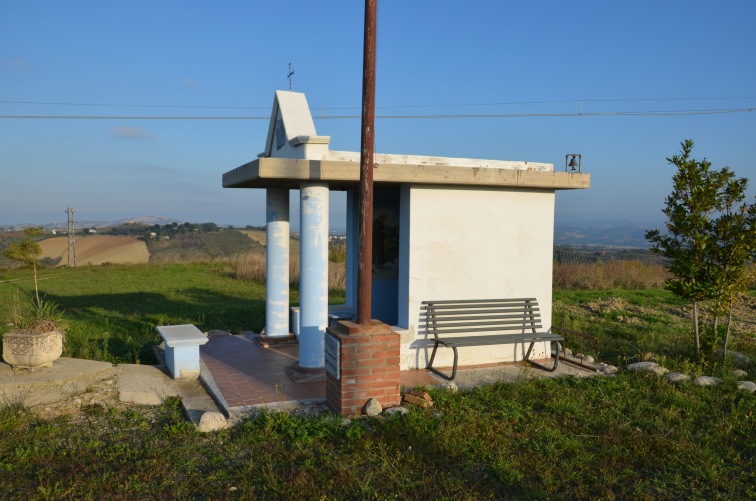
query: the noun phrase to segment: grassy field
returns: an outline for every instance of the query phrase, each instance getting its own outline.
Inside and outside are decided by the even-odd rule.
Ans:
[[[160,341],[154,327],[160,325],[193,323],[203,330],[218,329],[237,333],[247,330],[259,332],[264,325],[264,284],[233,279],[230,261],[221,261],[210,263],[124,265],[50,269],[40,271],[40,294],[59,304],[65,313],[68,326],[63,356],[129,363],[155,363],[151,347]],[[28,301],[33,295],[33,286],[30,270],[0,271],[0,318],[8,319],[15,300]],[[334,303],[343,301],[343,291],[334,290],[331,299]],[[291,303],[298,304],[298,290],[292,288]],[[0,326],[0,333],[7,332],[9,326],[4,323]]]
[[[587,340],[578,336],[568,336],[569,347],[593,355],[598,359],[617,365],[639,361],[652,355],[670,369],[702,375],[703,371],[721,369],[713,353],[707,353],[708,359],[701,363],[696,362],[692,338],[692,322],[689,305],[662,288],[588,291],[584,290],[555,290],[554,295],[553,325],[564,327],[595,336],[597,341]],[[746,353],[752,358],[756,357],[756,295],[753,291],[733,309],[733,332],[728,349]],[[721,348],[721,331],[720,340],[712,349]]]
[[[413,408],[405,417],[358,420],[346,423],[334,417],[307,418],[284,413],[263,414],[234,428],[211,434],[200,434],[186,421],[174,399],[151,414],[135,411],[107,411],[96,405],[88,407],[89,417],[78,423],[37,421],[16,405],[0,409],[0,481],[5,499],[98,499],[105,494],[114,499],[251,499],[438,499],[752,499],[756,496],[755,433],[756,399],[725,384],[717,388],[673,387],[657,378],[625,374],[612,378],[540,380],[512,385],[499,384],[457,394],[430,389],[435,405],[430,409]]]
[[[511,385],[499,384],[458,393],[429,388],[435,404],[431,409],[413,408],[403,417],[343,421],[336,416],[305,417],[283,413],[262,414],[228,430],[202,435],[183,417],[176,399],[156,409],[115,410],[92,404],[82,420],[41,421],[8,399],[0,408],[0,487],[6,499],[135,498],[203,498],[450,499],[755,499],[756,491],[756,396],[736,389],[731,365],[703,366],[692,361],[692,340],[685,306],[661,288],[554,291],[554,324],[595,335],[596,341],[569,338],[568,346],[617,365],[642,359],[651,352],[669,368],[723,376],[725,383],[713,388],[669,384],[660,378],[623,372],[614,378],[534,380]],[[42,271],[40,286],[44,295],[62,305],[70,324],[66,355],[114,361],[152,363],[150,346],[158,341],[153,327],[167,323],[195,323],[202,329],[259,330],[264,320],[263,284],[233,279],[230,262],[216,261],[211,263],[89,267]],[[756,359],[756,339],[753,318],[756,307],[753,291],[748,303],[737,312],[734,348]],[[0,273],[0,316],[6,316],[14,296],[29,297],[32,287],[28,269]],[[333,291],[332,302],[342,301],[343,291]],[[745,368],[754,378],[756,363]]]
[[[240,253],[255,252],[264,253],[264,240],[262,244],[247,235],[242,231],[225,229],[221,231],[211,232],[193,232],[174,235],[170,240],[156,239],[148,241],[149,258],[150,262],[174,263],[179,262],[200,262],[212,259],[226,258]]]

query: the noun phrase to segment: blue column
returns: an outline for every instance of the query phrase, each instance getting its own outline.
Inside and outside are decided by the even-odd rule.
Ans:
[[[299,363],[301,367],[314,368],[324,367],[324,338],[328,315],[328,231],[329,209],[329,189],[327,183],[302,183],[300,187],[300,224],[301,228],[300,245],[300,306]]]
[[[265,335],[272,337],[288,336],[290,332],[289,325],[289,245],[290,233],[289,210],[289,190],[285,188],[266,188],[266,318]]]

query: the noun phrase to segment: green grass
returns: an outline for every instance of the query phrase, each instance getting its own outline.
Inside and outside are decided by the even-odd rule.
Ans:
[[[593,355],[598,359],[617,365],[638,361],[651,352],[672,370],[716,370],[717,366],[711,355],[702,363],[696,362],[694,349],[691,318],[684,313],[690,309],[689,304],[680,300],[670,292],[660,288],[651,289],[590,291],[558,290],[554,291],[553,314],[553,325],[572,329],[597,337],[598,341],[588,341],[576,336],[568,336],[568,347]],[[752,358],[756,357],[756,337],[752,328],[734,328],[729,349],[744,352]],[[744,325],[753,325],[754,318],[750,318]],[[726,370],[728,366],[720,366],[719,370]],[[752,297],[756,291],[751,291]]]
[[[264,325],[264,284],[231,279],[228,263],[221,261],[215,263],[127,265],[49,269],[40,271],[40,294],[60,305],[68,326],[63,356],[127,363],[155,363],[152,347],[161,341],[154,328],[159,325],[192,323],[202,330],[217,329],[238,333],[247,330],[259,332]],[[0,318],[9,318],[15,295],[22,301],[33,296],[33,286],[30,269],[0,272]],[[343,291],[331,291],[331,302],[343,302]],[[292,304],[298,303],[298,292],[294,288],[291,293]],[[7,332],[9,326],[2,324],[0,333]]]
[[[264,253],[264,247],[237,230],[227,230],[213,232],[201,232],[179,233],[167,240],[161,238],[151,240],[147,243],[150,254],[150,262],[172,263],[179,262],[200,262],[214,259],[231,257],[237,254],[249,252],[257,252]]]
[[[182,416],[176,400],[171,400],[151,416],[134,411],[106,411],[93,405],[83,423],[38,421],[15,406],[0,411],[0,478],[5,498],[99,498],[105,493],[116,498],[185,498],[386,499],[390,498],[431,499],[745,499],[756,497],[756,429],[756,399],[727,385],[714,388],[668,385],[659,378],[625,374],[615,378],[537,380],[513,385],[498,384],[456,394],[441,390],[429,390],[436,404],[430,409],[413,408],[405,417],[357,420],[345,425],[336,417],[303,418],[285,413],[265,413],[234,428],[211,434],[199,434]]]
[[[690,384],[675,386],[658,377],[621,373],[616,377],[544,379],[493,385],[458,393],[429,388],[435,404],[431,409],[412,408],[405,417],[354,420],[346,425],[336,416],[309,418],[283,413],[263,413],[231,429],[201,435],[186,421],[175,398],[158,408],[109,409],[93,404],[82,421],[37,419],[10,397],[0,402],[0,485],[5,499],[40,499],[150,498],[425,499],[756,499],[756,396],[736,389],[732,375],[716,388],[700,388]],[[157,324],[192,322],[202,329],[257,330],[263,325],[264,299],[262,284],[230,279],[227,263],[200,263],[43,270],[40,285],[44,294],[61,305],[70,323],[67,353],[88,358],[149,362]],[[646,351],[654,352],[667,366],[695,373],[702,367],[693,363],[689,319],[680,317],[681,303],[665,290],[555,291],[554,324],[596,335],[597,342],[569,340],[569,344],[615,364],[639,360]],[[5,315],[15,294],[30,296],[32,286],[28,269],[0,274],[0,315]],[[740,331],[734,345],[753,358],[753,332]],[[332,291],[332,302],[342,300],[343,292]],[[731,368],[722,365],[720,376]],[[754,363],[747,370],[756,375]]]

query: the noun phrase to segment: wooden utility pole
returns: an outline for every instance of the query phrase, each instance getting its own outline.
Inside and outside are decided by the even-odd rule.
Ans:
[[[365,0],[365,7],[363,74],[361,141],[360,179],[359,208],[359,236],[360,240],[357,301],[357,324],[367,324],[371,321],[372,285],[372,250],[374,139],[375,105],[375,81],[377,9],[377,0]]]

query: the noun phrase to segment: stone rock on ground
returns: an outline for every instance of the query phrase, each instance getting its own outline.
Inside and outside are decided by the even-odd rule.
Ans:
[[[227,428],[227,421],[224,415],[219,412],[214,412],[210,411],[202,414],[197,427],[199,431],[204,433],[216,431]]]
[[[736,384],[738,389],[752,393],[756,392],[756,384],[752,381],[740,381]]]
[[[741,366],[748,365],[750,361],[749,357],[743,354],[736,352],[728,350],[727,355],[730,358],[736,363]],[[723,351],[721,348],[715,351],[718,355],[722,355]]]
[[[692,376],[677,372],[670,372],[663,376],[670,382],[674,384],[678,384],[691,381]]]
[[[392,407],[385,410],[385,414],[391,416],[395,415],[399,415],[401,416],[405,415],[409,412],[407,408],[400,406],[396,406],[398,407]]]
[[[444,388],[452,393],[457,393],[458,391],[458,387],[456,383],[454,382],[448,382],[443,384],[443,388]]]
[[[374,398],[370,398],[365,405],[364,411],[367,416],[374,417],[380,415],[383,409],[379,401]]]
[[[615,366],[608,364],[604,363],[600,363],[595,366],[597,371],[605,375],[612,375],[617,373],[619,369]]]
[[[627,365],[627,369],[634,372],[646,373],[650,373],[658,375],[662,375],[666,374],[670,371],[654,362],[650,362],[639,362]]]
[[[733,374],[736,378],[741,379],[743,379],[748,376],[747,372],[741,369],[735,369],[734,371],[733,369]]]
[[[694,380],[694,384],[702,387],[715,386],[721,383],[721,379],[711,376],[699,376]]]

